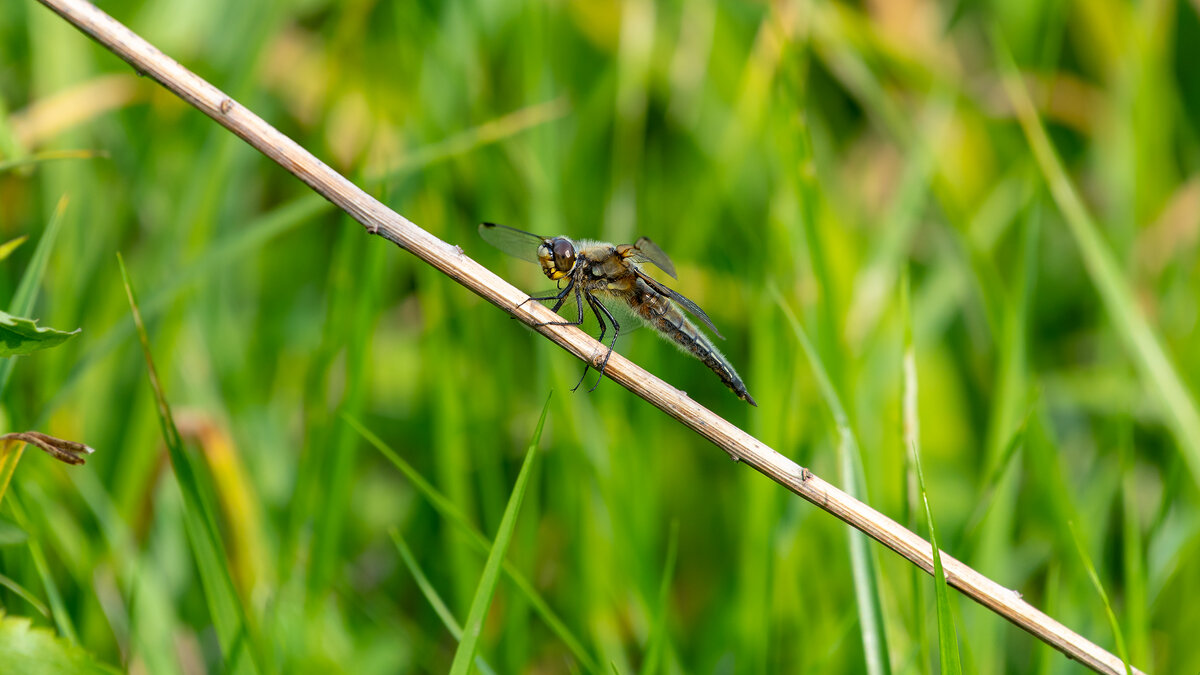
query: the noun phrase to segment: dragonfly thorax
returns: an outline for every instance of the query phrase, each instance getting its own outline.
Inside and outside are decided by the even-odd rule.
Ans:
[[[564,237],[557,237],[545,241],[538,249],[538,257],[544,273],[549,278],[556,281],[568,276],[575,266],[576,258],[575,246],[570,240]]]

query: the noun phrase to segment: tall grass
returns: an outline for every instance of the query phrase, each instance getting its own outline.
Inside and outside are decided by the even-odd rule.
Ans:
[[[750,410],[699,363],[640,330],[622,348],[629,356],[821,475],[849,483],[875,507],[924,527],[927,514],[909,501],[902,393],[906,325],[911,327],[924,481],[940,546],[1114,652],[1117,641],[1095,590],[1102,587],[1133,664],[1149,672],[1199,671],[1200,524],[1195,476],[1200,286],[1200,79],[1200,20],[1194,3],[1011,3],[621,2],[260,3],[111,1],[104,9],[231,94],[416,222],[533,292],[547,287],[535,265],[502,257],[474,235],[483,219],[550,234],[628,241],[647,234],[673,256],[681,292],[701,304],[728,339],[721,346],[760,404]],[[0,635],[18,635],[26,619],[114,667],[160,673],[234,670],[229,646],[241,638],[261,671],[438,672],[450,669],[458,644],[429,598],[465,619],[486,563],[484,534],[497,532],[545,397],[554,389],[541,447],[475,652],[494,672],[931,672],[939,622],[930,580],[874,545],[848,545],[846,527],[754,475],[612,383],[571,395],[578,363],[401,251],[365,235],[295,180],[29,0],[0,6],[0,243],[30,235],[0,266],[0,306],[9,307],[27,268],[46,265],[31,313],[47,325],[84,332],[57,348],[7,361],[1,432],[36,428],[98,449],[83,468],[24,452],[0,507]],[[964,672],[1073,672],[1075,665],[952,592],[948,600]],[[138,291],[156,366],[180,431],[180,448],[166,447],[114,254],[121,251]],[[368,449],[366,428],[412,472]],[[912,306],[901,310],[896,287],[908,269]],[[34,253],[52,221],[58,229],[43,259]],[[248,628],[240,638],[227,608],[241,606]],[[197,551],[195,530],[211,527],[210,551]],[[807,356],[794,326],[812,339]]]

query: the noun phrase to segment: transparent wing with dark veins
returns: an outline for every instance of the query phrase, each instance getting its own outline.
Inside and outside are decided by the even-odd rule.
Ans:
[[[638,252],[634,257],[635,262],[648,262],[654,264],[668,274],[671,278],[677,278],[675,268],[673,263],[667,255],[660,247],[647,237],[642,236],[635,242],[634,247]]]
[[[694,316],[701,320],[718,338],[725,339],[704,311],[695,303],[645,274],[639,270],[636,271],[637,276],[648,285],[657,292],[669,298]]]
[[[547,241],[547,238],[502,225],[484,222],[479,225],[478,230],[481,237],[496,248],[512,256],[531,262],[539,262],[537,253],[540,246]]]

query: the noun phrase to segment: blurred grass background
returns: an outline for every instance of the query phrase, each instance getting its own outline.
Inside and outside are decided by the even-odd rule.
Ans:
[[[449,0],[445,2],[140,2],[112,0],[102,8],[419,223],[530,291],[545,288],[536,266],[503,257],[475,236],[478,221],[621,242],[648,234],[674,257],[679,289],[704,307],[729,340],[721,345],[761,407],[737,401],[706,368],[643,330],[625,344],[627,355],[820,475],[838,478],[837,428],[775,292],[800,316],[857,437],[867,502],[915,528],[901,425],[901,362],[907,318],[899,288],[909,277],[925,475],[942,547],[1111,651],[1116,641],[1071,533],[1076,528],[1114,607],[1133,663],[1151,673],[1200,671],[1200,531],[1194,437],[1178,419],[1196,411],[1200,345],[1200,6],[1195,2],[718,2]],[[463,528],[346,422],[360,420],[485,536],[493,537],[547,392],[557,391],[507,558],[562,620],[567,640],[530,606],[538,601],[502,577],[479,650],[494,672],[868,672],[936,672],[933,582],[874,545],[884,646],[865,652],[844,526],[729,458],[613,383],[572,395],[578,362],[402,251],[370,237],[299,182],[30,0],[0,6],[0,162],[31,161],[0,173],[0,239],[40,238],[60,199],[69,199],[35,313],[45,325],[84,332],[65,346],[19,359],[4,398],[5,430],[39,429],[98,448],[85,467],[71,469],[28,451],[0,507],[0,605],[130,672],[181,673],[239,669],[226,663],[183,523],[189,507],[170,467],[114,254],[122,251],[141,300],[158,369],[219,527],[229,574],[243,602],[256,666],[266,672],[444,672],[456,646],[388,532],[393,531],[461,624],[486,559]],[[973,603],[951,595],[966,673],[1077,673],[1081,668]],[[1113,265],[1098,267],[1050,191],[1002,82],[1008,49]],[[7,304],[35,248],[28,242],[0,267],[0,299]],[[1172,390],[1148,364],[1161,346]],[[49,159],[61,150],[92,150],[103,158]],[[1145,317],[1152,341],[1129,339]]]

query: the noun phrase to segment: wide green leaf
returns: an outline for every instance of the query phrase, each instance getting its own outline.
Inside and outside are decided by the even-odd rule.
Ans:
[[[79,333],[80,329],[72,331],[64,331],[52,328],[38,326],[36,320],[13,316],[0,310],[0,358],[26,354],[57,346]]]
[[[45,629],[33,627],[30,619],[7,615],[0,611],[0,670],[11,673],[74,674],[82,675],[96,673],[108,675],[120,671],[98,661],[85,650],[62,639]]]

